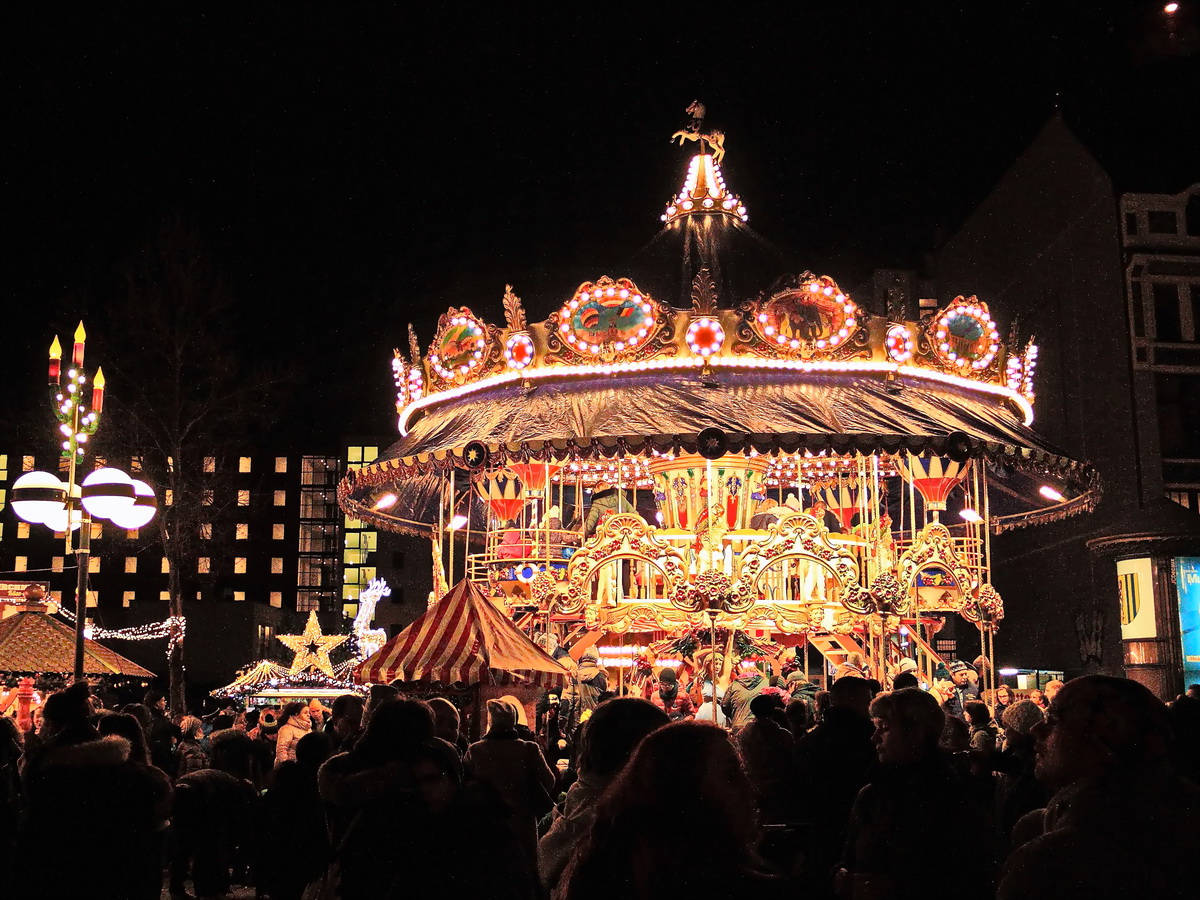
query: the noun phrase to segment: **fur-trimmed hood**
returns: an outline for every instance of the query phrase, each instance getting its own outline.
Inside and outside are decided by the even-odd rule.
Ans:
[[[41,768],[61,767],[66,768],[79,768],[121,765],[129,761],[131,749],[129,741],[116,735],[111,735],[99,739],[76,744],[60,745],[47,744],[40,761]]]

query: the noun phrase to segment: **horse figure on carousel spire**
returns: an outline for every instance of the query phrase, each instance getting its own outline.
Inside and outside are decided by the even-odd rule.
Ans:
[[[694,100],[686,110],[691,119],[687,127],[677,131],[670,137],[672,142],[678,138],[681,147],[685,141],[696,141],[700,143],[702,151],[706,143],[711,147],[714,162],[719,164],[724,157],[724,133],[719,130],[712,130],[706,133],[702,129],[703,121],[705,114],[705,107],[699,100]]]

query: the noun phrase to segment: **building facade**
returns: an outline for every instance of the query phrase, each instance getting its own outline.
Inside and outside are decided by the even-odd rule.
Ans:
[[[998,664],[1009,667],[1126,673],[1165,697],[1177,695],[1183,684],[1186,609],[1181,607],[1177,573],[1182,562],[1200,555],[1200,518],[1195,514],[1200,468],[1197,319],[1196,237],[1188,233],[1188,211],[1195,208],[1195,188],[1173,197],[1119,196],[1106,170],[1056,114],[935,258],[937,288],[941,301],[968,290],[988,302],[994,317],[1035,338],[1039,348],[1035,427],[1074,457],[1093,463],[1103,479],[1103,499],[1093,515],[1039,529],[996,536],[994,582],[1004,596],[1009,613],[1003,627]]]

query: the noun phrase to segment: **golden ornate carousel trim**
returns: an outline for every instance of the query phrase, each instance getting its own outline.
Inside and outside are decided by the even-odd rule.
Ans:
[[[787,371],[808,374],[874,374],[928,381],[985,394],[1013,404],[1022,414],[1022,424],[1030,426],[1034,419],[1033,407],[1022,394],[1003,385],[980,381],[926,368],[872,360],[813,361],[761,358],[756,357],[688,356],[593,365],[589,364],[544,366],[489,376],[472,383],[426,395],[405,405],[398,418],[398,430],[401,436],[407,436],[409,423],[415,414],[491,388],[522,381],[566,380],[617,374],[648,372],[682,372],[702,369],[706,366],[732,371]]]

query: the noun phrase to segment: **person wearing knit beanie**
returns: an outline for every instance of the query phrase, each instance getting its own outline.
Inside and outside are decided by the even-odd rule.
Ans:
[[[1003,713],[1001,723],[1007,732],[1011,731],[1021,735],[1030,735],[1033,727],[1044,722],[1043,712],[1036,704],[1029,700],[1021,700],[1009,706]]]

